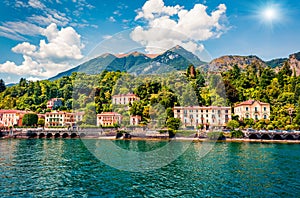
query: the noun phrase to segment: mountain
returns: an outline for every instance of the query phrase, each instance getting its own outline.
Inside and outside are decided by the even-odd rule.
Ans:
[[[264,67],[266,67],[268,66],[263,60],[258,57],[253,55],[247,56],[237,56],[229,55],[227,56],[223,56],[219,58],[217,58],[211,61],[210,63],[203,66],[203,69],[210,71],[226,71],[233,68],[234,65],[237,65],[239,68],[244,69],[245,69],[247,65],[256,64],[258,64]]]
[[[125,71],[136,74],[143,74],[158,73],[168,72],[174,70],[185,70],[188,66],[192,64],[196,66],[202,65],[206,62],[201,61],[197,56],[190,52],[186,50],[182,47],[178,45],[170,49],[159,55],[149,54],[149,55],[138,52],[134,52],[127,54],[123,54],[115,55],[107,53],[92,59],[77,66],[69,70],[62,72],[48,80],[54,80],[59,78],[63,76],[70,76],[74,72],[81,72],[89,74],[95,74],[100,73],[104,70],[113,71],[121,70],[119,71]]]
[[[280,67],[284,65],[282,64],[289,59],[285,58],[277,58],[279,59],[275,59],[268,61],[266,61],[266,64],[272,68]]]
[[[299,52],[297,53],[296,53],[289,55],[289,57],[288,61],[293,72],[295,71],[297,76],[299,76],[300,74],[300,52]]]

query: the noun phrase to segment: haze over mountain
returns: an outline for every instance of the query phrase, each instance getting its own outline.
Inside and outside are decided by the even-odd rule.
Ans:
[[[300,75],[300,52],[290,55],[289,58],[279,58],[268,61],[264,61],[260,58],[254,55],[245,56],[235,55],[228,55],[217,58],[208,63],[202,61],[194,54],[177,45],[161,54],[151,54],[149,55],[138,52],[133,52],[126,54],[117,54],[115,55],[108,53],[103,54],[79,65],[71,69],[61,73],[49,79],[50,80],[54,80],[64,76],[68,76],[75,72],[81,72],[89,74],[97,74],[102,72],[103,70],[114,71],[120,70],[135,74],[144,74],[163,73],[173,71],[185,70],[191,64],[199,68],[199,67],[207,71],[216,71],[220,72],[229,70],[235,65],[242,69],[244,69],[247,65],[258,64],[264,67],[270,67],[278,71],[284,62],[288,61],[292,70],[296,72],[297,75]]]

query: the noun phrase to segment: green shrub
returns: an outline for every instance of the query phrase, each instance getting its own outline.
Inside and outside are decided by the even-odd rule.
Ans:
[[[243,138],[244,137],[244,133],[240,130],[234,130],[230,132],[230,137],[233,138]]]

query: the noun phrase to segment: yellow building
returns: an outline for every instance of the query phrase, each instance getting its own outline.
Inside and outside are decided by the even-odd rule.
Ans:
[[[84,113],[85,112],[76,112],[72,113],[63,111],[55,111],[51,112],[47,112],[45,115],[45,127],[62,126],[73,126],[77,123],[76,122],[82,121]]]
[[[270,117],[270,105],[269,103],[265,103],[258,101],[253,100],[249,100],[240,103],[234,106],[234,114],[239,116],[239,119],[249,118],[249,119],[251,118],[255,120],[265,119],[269,119]]]

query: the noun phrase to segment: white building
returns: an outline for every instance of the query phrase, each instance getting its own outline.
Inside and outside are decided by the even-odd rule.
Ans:
[[[32,112],[17,110],[0,110],[0,126],[7,127],[18,125],[16,126],[22,126],[22,122],[23,116],[27,113],[32,113]]]
[[[196,127],[201,124],[212,126],[226,126],[227,122],[232,119],[231,118],[231,107],[208,106],[207,107],[203,106],[190,106],[186,107],[176,106],[173,109],[175,118],[179,118],[184,126],[186,127],[188,126],[192,126]]]
[[[134,94],[132,93],[128,93],[130,94],[121,94],[112,96],[112,104],[119,105],[129,105],[127,104],[132,103],[137,100],[140,100],[140,98]]]

